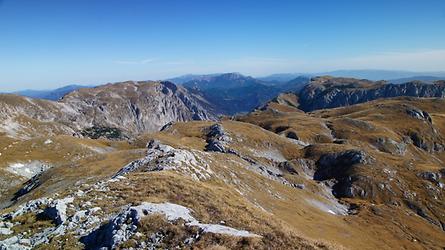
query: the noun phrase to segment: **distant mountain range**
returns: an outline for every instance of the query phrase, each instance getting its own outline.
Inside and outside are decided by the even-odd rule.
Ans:
[[[390,83],[399,84],[401,84],[414,81],[421,81],[423,82],[432,84],[433,83],[436,81],[443,80],[445,79],[445,77],[426,76],[412,76],[414,77],[401,78],[397,79],[389,80]]]
[[[431,84],[438,80],[445,80],[445,73],[437,72],[431,72],[427,74],[417,72],[399,71],[371,70],[341,70],[314,74],[294,73],[276,74],[264,77],[255,78],[250,76],[246,76],[239,73],[220,73],[200,75],[186,75],[169,79],[168,81],[182,86],[195,95],[200,97],[208,103],[215,114],[231,115],[248,112],[263,105],[268,101],[274,98],[281,93],[286,92],[290,92],[298,94],[304,87],[310,83],[311,78],[322,75],[335,77],[339,76],[346,77],[351,77],[359,79],[380,80],[386,80],[388,83],[399,84],[416,81],[420,81],[427,84]],[[54,100],[59,100],[66,95],[81,88],[87,88],[91,86],[69,85],[53,90],[28,90],[20,91],[13,93],[24,96],[41,99]]]
[[[313,73],[291,73],[273,74],[268,76],[262,77],[258,77],[259,80],[274,82],[274,81],[283,82],[289,81],[299,76],[311,77],[320,76],[347,77],[363,79],[374,80],[374,81],[381,80],[385,80],[390,81],[394,83],[400,79],[401,84],[402,83],[413,80],[422,80],[430,78],[437,78],[434,80],[440,80],[445,79],[445,72],[420,72],[402,71],[380,70],[335,70],[337,71],[332,71]]]
[[[289,91],[298,91],[309,82],[310,78],[298,77],[294,80],[282,83],[270,82],[259,80],[249,76],[245,76],[238,73],[227,73],[210,77],[200,78],[184,83],[183,86],[192,91],[201,92],[204,98],[213,104],[215,112],[222,114],[231,115],[242,112],[247,112],[261,105],[267,101],[273,98],[279,93]]]
[[[168,81],[172,82],[176,84],[182,84],[190,81],[197,80],[203,80],[208,79],[215,76],[221,75],[224,73],[216,73],[212,74],[205,74],[201,75],[197,74],[189,74],[172,78],[168,79],[165,80]]]
[[[75,90],[82,88],[87,88],[91,86],[72,85],[68,85],[63,87],[51,90],[25,90],[14,92],[14,94],[29,97],[56,101],[63,97],[65,95]]]

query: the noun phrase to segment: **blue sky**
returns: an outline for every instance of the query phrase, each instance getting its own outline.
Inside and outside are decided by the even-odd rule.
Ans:
[[[287,1],[245,0],[224,1],[166,0],[153,1],[121,0],[0,0],[0,90],[6,91],[26,88],[43,89],[70,84],[94,84],[127,80],[161,79],[189,73],[237,72],[257,76],[283,72],[315,72],[342,69],[379,69],[421,71],[445,71],[445,0],[367,0],[342,1],[326,0]]]

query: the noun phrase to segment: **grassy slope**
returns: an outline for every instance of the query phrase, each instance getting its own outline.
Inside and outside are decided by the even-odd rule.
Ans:
[[[210,236],[200,243],[202,247],[214,247],[221,245],[228,247],[262,248],[267,246],[277,248],[339,248],[343,246],[354,249],[388,249],[399,248],[420,249],[424,248],[437,249],[445,245],[445,236],[439,228],[430,224],[403,206],[390,205],[388,201],[400,199],[401,193],[397,191],[395,196],[379,193],[366,199],[352,198],[342,200],[357,205],[359,211],[355,215],[338,216],[327,213],[311,205],[308,200],[325,201],[319,184],[302,176],[285,176],[291,183],[305,183],[305,189],[292,188],[258,174],[247,167],[248,163],[234,155],[210,152],[200,154],[206,161],[214,174],[210,179],[197,181],[190,178],[187,173],[174,171],[129,173],[126,180],[110,184],[111,190],[106,195],[101,192],[90,194],[101,196],[102,201],[87,195],[82,202],[91,201],[109,212],[119,212],[121,206],[129,203],[137,204],[143,201],[159,202],[168,201],[190,207],[199,221],[217,223],[222,220],[232,227],[249,230],[264,236],[260,241],[242,242],[238,239]],[[376,169],[356,168],[357,174],[365,174],[379,180],[383,167],[392,167],[400,174],[400,178],[426,200],[431,200],[423,190],[422,182],[414,174],[422,169],[436,170],[440,167],[434,158],[443,159],[443,154],[430,155],[410,145],[406,156],[415,159],[414,170],[407,168],[403,157],[379,151],[369,145],[373,138],[385,136],[399,140],[404,129],[415,129],[426,133],[416,120],[407,120],[403,112],[394,112],[402,103],[409,103],[431,113],[433,123],[440,132],[444,131],[444,103],[433,100],[409,100],[378,101],[346,108],[305,114],[300,112],[275,113],[271,110],[259,111],[239,119],[257,124],[266,129],[243,122],[225,121],[221,124],[234,140],[230,143],[230,147],[264,164],[272,164],[270,160],[255,154],[255,152],[278,151],[281,156],[289,160],[305,157],[315,160],[324,153],[361,147],[376,159]],[[59,166],[52,169],[43,176],[43,183],[26,198],[45,196],[54,192],[65,193],[75,192],[82,184],[109,177],[121,167],[132,160],[143,156],[145,144],[151,137],[177,148],[202,151],[206,144],[206,128],[213,124],[209,122],[189,122],[176,124],[166,131],[141,136],[131,145],[62,137],[54,138],[55,146],[60,139],[61,147],[57,150],[42,150],[33,153],[32,157],[39,157],[43,160],[59,162]],[[63,158],[67,152],[72,152],[85,143],[90,146],[114,148],[112,152],[92,155],[82,159]],[[292,129],[303,140],[316,144],[308,148],[302,148],[284,137],[276,134]],[[24,152],[32,145],[31,141],[20,141],[15,151],[4,159],[22,159]],[[366,121],[379,128],[371,134],[344,118]],[[346,139],[348,144],[333,144],[332,132],[337,139]],[[148,223],[140,230],[154,230]],[[42,143],[44,138],[36,138],[34,143]],[[152,218],[159,225],[167,226],[160,221]],[[377,103],[388,107],[378,108]],[[9,145],[13,141],[4,141]]]

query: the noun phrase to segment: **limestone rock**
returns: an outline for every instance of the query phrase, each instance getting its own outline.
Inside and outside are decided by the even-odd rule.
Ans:
[[[43,215],[53,220],[56,224],[56,225],[60,225],[64,223],[67,219],[66,211],[67,209],[67,204],[72,203],[75,199],[71,197],[67,197],[69,198],[59,199],[54,201],[50,204],[48,206],[43,212]]]

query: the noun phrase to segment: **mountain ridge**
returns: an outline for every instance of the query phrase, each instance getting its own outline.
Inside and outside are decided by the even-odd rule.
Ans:
[[[112,84],[108,84],[92,88],[76,90],[67,94],[57,102],[40,99],[33,99],[12,95],[4,95],[2,108],[3,130],[12,133],[11,129],[4,129],[14,124],[13,128],[25,133],[24,136],[29,133],[36,133],[51,134],[51,126],[70,133],[79,132],[86,129],[99,128],[115,129],[126,134],[132,134],[158,130],[168,123],[174,121],[199,120],[207,119],[211,120],[217,119],[216,115],[206,110],[212,110],[204,107],[209,105],[203,98],[195,94],[189,93],[186,89],[168,82],[123,82]],[[45,130],[40,131],[29,129],[26,120],[31,118],[32,124],[43,123]],[[25,122],[21,120],[20,115],[24,115]],[[9,101],[9,106],[4,102]]]
[[[366,102],[382,98],[389,98],[405,96],[418,97],[432,97],[441,98],[445,97],[445,81],[437,81],[431,84],[420,81],[413,81],[401,84],[393,84],[386,81],[374,81],[362,79],[326,76],[312,78],[309,84],[305,85],[300,91],[294,92],[290,91],[290,95],[296,95],[293,98],[298,100],[298,108],[306,112],[323,109],[347,106]],[[265,104],[263,107],[271,104]]]

